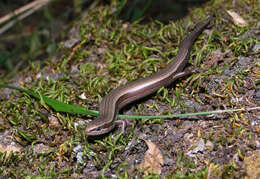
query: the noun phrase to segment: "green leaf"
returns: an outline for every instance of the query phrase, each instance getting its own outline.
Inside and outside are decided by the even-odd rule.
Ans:
[[[64,103],[50,98],[46,97],[42,95],[40,95],[29,90],[24,89],[0,83],[0,87],[8,88],[17,90],[21,92],[23,92],[29,95],[30,96],[34,97],[40,100],[41,100],[52,108],[57,112],[63,112],[75,114],[85,114],[97,116],[98,114],[98,112],[97,111],[89,110],[81,106],[77,106]]]

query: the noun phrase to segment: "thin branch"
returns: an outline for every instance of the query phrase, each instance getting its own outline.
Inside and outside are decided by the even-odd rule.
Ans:
[[[18,17],[14,19],[5,25],[0,29],[0,34],[4,33],[7,30],[14,25],[17,21],[21,20],[30,15],[45,5],[52,0],[37,0],[24,6],[12,12],[1,18],[0,19],[0,24],[1,24],[11,19],[16,16],[18,16]]]

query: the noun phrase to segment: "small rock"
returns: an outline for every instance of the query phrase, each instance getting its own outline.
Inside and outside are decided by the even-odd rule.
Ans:
[[[70,70],[71,74],[75,74],[80,72],[79,68],[78,70],[78,65],[73,65],[71,68],[71,72]]]
[[[205,143],[203,139],[200,139],[197,144],[197,147],[192,150],[189,151],[188,150],[187,155],[191,157],[195,157],[195,154],[199,152],[203,152],[205,149]]]
[[[9,153],[10,155],[10,152],[21,152],[22,148],[19,144],[15,143],[12,135],[9,135],[9,131],[4,131],[6,132],[0,133],[0,152],[4,153],[5,151],[8,157]]]
[[[57,118],[55,116],[51,115],[48,119],[49,119],[49,126],[52,127],[56,128],[56,127],[60,126],[59,122]]]
[[[256,43],[252,50],[255,52],[259,52],[260,50],[260,43]]]
[[[65,41],[63,46],[68,49],[72,48],[74,45],[80,41],[81,40],[77,38],[73,38],[71,39],[70,39],[66,41]]]
[[[49,146],[42,144],[36,144],[35,146],[34,144],[33,151],[37,154],[42,154],[51,149]]]
[[[206,147],[210,148],[211,151],[214,147],[214,144],[210,141],[208,140],[205,145]]]

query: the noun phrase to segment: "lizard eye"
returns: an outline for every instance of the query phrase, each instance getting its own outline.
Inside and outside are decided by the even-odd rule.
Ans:
[[[91,132],[95,131],[99,131],[103,128],[99,127],[97,127],[95,128],[89,131],[91,131]]]
[[[101,127],[97,127],[96,129],[95,127],[95,131],[100,131],[101,129]]]

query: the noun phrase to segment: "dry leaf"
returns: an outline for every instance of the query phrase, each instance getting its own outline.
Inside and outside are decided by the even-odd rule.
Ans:
[[[228,9],[227,13],[232,17],[235,24],[239,26],[244,27],[248,25],[247,23],[240,15],[233,11],[229,11]]]
[[[145,140],[146,143],[149,149],[146,152],[144,157],[144,161],[139,165],[139,167],[147,176],[150,173],[159,174],[161,173],[163,162],[163,157],[160,150],[159,149],[153,142],[147,141]]]

